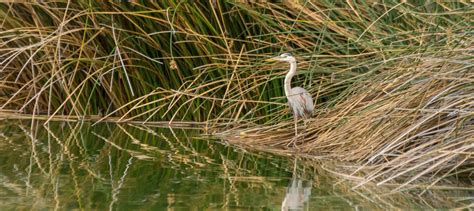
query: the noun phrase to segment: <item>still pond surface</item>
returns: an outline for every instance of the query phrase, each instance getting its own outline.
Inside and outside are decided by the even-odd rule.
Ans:
[[[382,209],[395,207],[424,208],[435,206],[444,201],[420,198],[413,194],[405,193],[383,196],[386,190],[363,190],[352,191],[349,184],[338,182],[311,162],[291,157],[283,157],[261,152],[253,152],[237,147],[230,146],[223,141],[201,135],[198,129],[176,129],[152,127],[140,125],[109,124],[103,123],[92,126],[88,123],[51,122],[47,126],[41,122],[1,120],[0,128],[0,210],[48,210],[52,209],[67,210],[264,210],[332,210],[368,208]],[[454,195],[450,192],[447,197],[466,197],[465,193]],[[434,196],[445,196],[443,192]]]

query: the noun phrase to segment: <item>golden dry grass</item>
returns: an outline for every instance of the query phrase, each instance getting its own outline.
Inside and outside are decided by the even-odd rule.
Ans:
[[[233,143],[242,144],[252,147],[256,145],[261,147],[270,146],[292,152],[302,153],[311,156],[321,157],[356,163],[357,167],[348,172],[352,175],[360,175],[359,171],[365,174],[358,182],[357,187],[373,181],[380,185],[392,182],[402,182],[401,188],[415,181],[434,185],[445,177],[456,175],[466,179],[474,176],[474,72],[471,54],[460,53],[454,50],[436,58],[422,55],[400,58],[398,64],[391,68],[387,68],[372,80],[354,84],[354,89],[331,108],[318,107],[314,117],[308,120],[306,128],[300,127],[299,131],[305,131],[298,138],[296,147],[288,146],[294,136],[291,122],[247,129],[224,131],[221,135]]]

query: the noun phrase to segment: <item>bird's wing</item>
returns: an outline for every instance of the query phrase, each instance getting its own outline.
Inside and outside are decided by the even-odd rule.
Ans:
[[[313,102],[310,94],[304,89],[300,87],[295,87],[291,89],[291,94],[288,98],[289,104],[293,111],[293,113],[300,117],[307,117],[312,115],[313,109]]]

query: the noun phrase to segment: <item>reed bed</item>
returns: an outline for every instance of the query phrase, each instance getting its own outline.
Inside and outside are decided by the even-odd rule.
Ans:
[[[359,182],[359,186],[372,181],[382,184],[395,181],[406,181],[399,189],[425,175],[433,179],[428,183],[434,185],[444,177],[463,174],[465,178],[472,177],[474,160],[472,156],[474,152],[474,87],[472,83],[474,72],[470,63],[446,65],[446,60],[421,59],[417,65],[410,58],[405,65],[401,64],[396,68],[387,70],[375,77],[373,81],[355,85],[354,92],[348,97],[326,112],[321,112],[307,121],[307,128],[299,128],[305,131],[298,139],[296,149],[286,145],[294,139],[291,128],[292,123],[233,131],[224,134],[232,142],[245,144],[250,146],[259,145],[265,146],[269,145],[312,155],[316,157],[329,158],[362,164],[352,169],[350,177],[362,170],[370,172]],[[457,60],[452,55],[449,60]]]
[[[187,3],[169,0],[158,3],[142,2],[124,3],[72,2],[37,3],[0,3],[0,108],[4,112],[46,117],[47,122],[57,117],[61,119],[88,119],[102,121],[151,123],[159,121],[176,122],[186,121],[199,122],[207,132],[220,135],[231,143],[291,153],[296,149],[287,146],[293,137],[292,118],[286,105],[282,85],[287,66],[268,64],[263,59],[284,52],[296,54],[300,72],[293,82],[309,90],[316,102],[315,116],[307,120],[307,126],[295,145],[300,155],[334,159],[358,164],[353,168],[348,168],[347,178],[362,177],[357,186],[373,183],[401,182],[400,189],[416,181],[433,185],[448,177],[456,177],[469,183],[474,167],[474,92],[472,4],[465,2],[401,2],[391,1],[364,3],[321,1],[295,1],[290,4],[237,1],[198,3]]]

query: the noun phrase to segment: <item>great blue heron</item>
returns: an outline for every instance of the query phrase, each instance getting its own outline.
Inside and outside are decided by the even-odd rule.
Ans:
[[[296,59],[289,53],[284,53],[280,55],[266,60],[269,61],[284,61],[289,63],[290,65],[289,71],[286,76],[284,82],[284,90],[290,107],[293,112],[294,121],[295,127],[295,140],[298,136],[297,125],[298,119],[302,118],[306,118],[312,115],[313,109],[313,101],[310,94],[304,88],[298,87],[291,88],[291,81],[292,77],[296,74]]]

